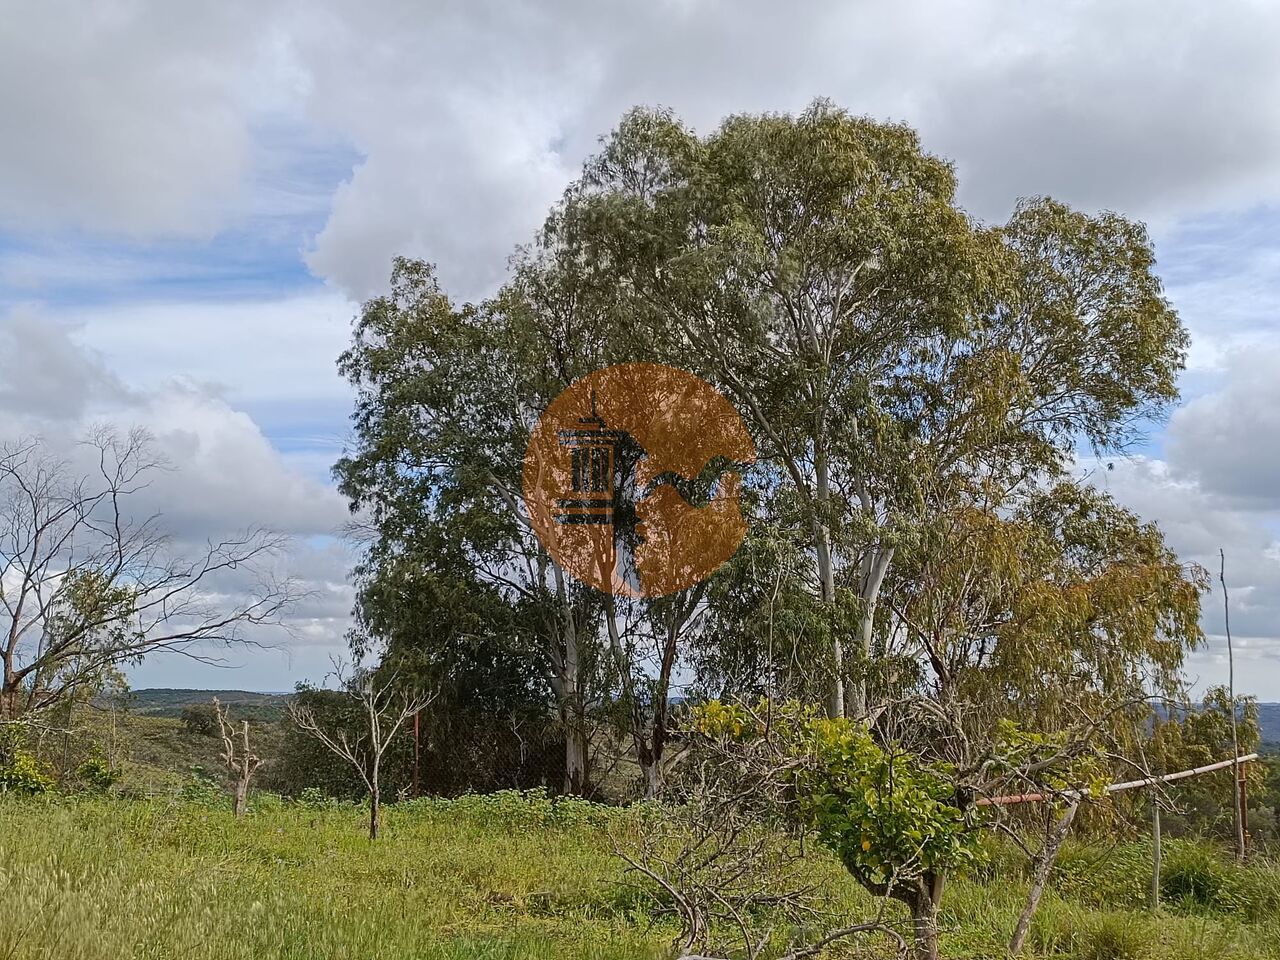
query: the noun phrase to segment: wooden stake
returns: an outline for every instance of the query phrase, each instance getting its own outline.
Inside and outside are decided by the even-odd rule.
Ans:
[[[1158,795],[1152,795],[1153,856],[1153,871],[1150,896],[1150,904],[1152,912],[1158,912],[1160,904],[1160,879],[1162,862],[1160,809]]]

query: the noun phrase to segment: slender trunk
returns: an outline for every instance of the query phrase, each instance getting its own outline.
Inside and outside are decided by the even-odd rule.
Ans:
[[[1078,802],[1073,802],[1068,808],[1055,826],[1036,859],[1036,866],[1032,885],[1025,904],[1016,924],[1008,949],[1011,956],[1016,956],[1021,950],[1028,934],[1032,920],[1041,900],[1049,876],[1059,851],[1069,833],[1070,827],[1078,807]]]
[[[830,613],[835,601],[835,583],[829,529],[827,525],[819,520],[814,521],[814,541],[817,566],[822,601]],[[837,631],[833,637],[833,675],[827,710],[829,716],[833,718],[845,716],[844,646]]]
[[[552,643],[551,658],[556,668],[553,684],[559,703],[559,711],[565,734],[565,767],[564,792],[570,795],[585,796],[589,786],[588,765],[588,750],[577,638],[577,625],[567,583],[562,570],[557,564],[552,564],[557,597],[561,610],[561,648],[556,650],[556,644]]]
[[[370,840],[377,840],[380,828],[380,795],[376,780],[370,791],[369,804],[369,811],[370,815],[369,826],[369,834]]]
[[[240,765],[236,787],[233,812],[235,816],[240,817],[246,813],[247,794],[252,773],[251,758],[249,747],[248,720],[243,720],[241,727],[241,737],[242,743],[240,755]]]
[[[859,675],[854,687],[850,709],[851,716],[864,720],[868,717],[870,705],[868,701],[866,671],[871,659],[871,646],[874,634],[875,616],[882,585],[893,556],[894,547],[876,547],[870,549],[864,556],[860,586],[860,598],[862,602],[859,630]]]

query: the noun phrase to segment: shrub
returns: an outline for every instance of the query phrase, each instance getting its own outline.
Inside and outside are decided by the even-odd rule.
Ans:
[[[220,732],[216,711],[212,704],[200,703],[187,705],[182,711],[181,718],[187,732],[197,736],[211,737],[218,736]]]
[[[120,772],[105,759],[100,757],[90,757],[78,766],[76,770],[76,780],[84,791],[93,794],[105,794],[121,779]]]
[[[14,793],[32,795],[50,792],[54,787],[55,783],[47,767],[23,748],[22,740],[22,728],[16,724],[6,724],[0,727],[0,793]]]
[[[193,779],[182,787],[178,796],[185,801],[209,807],[220,807],[227,804],[227,796],[221,785],[215,780],[205,775],[201,768],[192,768]]]
[[[311,786],[303,789],[295,800],[296,804],[305,808],[317,810],[322,809],[334,809],[340,805],[340,801],[328,795],[321,787]]]
[[[1242,867],[1208,844],[1192,841],[1176,841],[1167,844],[1161,879],[1161,897],[1168,905],[1187,911],[1209,911],[1217,913],[1241,913],[1254,918],[1266,918],[1280,912],[1280,873],[1274,865],[1255,863]]]

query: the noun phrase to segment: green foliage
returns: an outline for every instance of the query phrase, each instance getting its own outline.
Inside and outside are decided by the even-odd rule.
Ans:
[[[25,749],[24,728],[19,724],[5,723],[0,725],[0,793],[12,793],[24,795],[34,795],[53,791],[56,782],[47,766]]]
[[[594,827],[600,828],[625,820],[626,814],[621,808],[608,806],[570,795],[550,797],[544,788],[527,791],[503,790],[487,794],[465,794],[455,798],[425,798],[400,804],[399,809],[411,812],[425,810],[436,816],[460,815],[498,831],[515,829],[523,831],[572,830]]]
[[[202,769],[197,767],[191,770],[191,779],[183,785],[178,794],[179,798],[187,802],[214,809],[219,809],[226,805],[226,796],[222,785],[216,780],[206,774]]]
[[[1232,757],[1231,709],[1227,688],[1216,685],[1206,691],[1200,704],[1181,701],[1159,708],[1153,722],[1148,755],[1153,771],[1171,772],[1205,765]],[[1175,807],[1162,818],[1166,827],[1172,835],[1204,835],[1227,839],[1234,836],[1234,802],[1231,769],[1180,782],[1172,795]],[[1260,743],[1257,699],[1237,697],[1236,711],[1240,754],[1257,751]],[[1268,789],[1266,764],[1251,763],[1244,766],[1248,792],[1256,806],[1277,802]],[[1269,840],[1266,830],[1275,825],[1264,821],[1257,824],[1263,831],[1262,840]]]
[[[944,764],[928,763],[899,749],[882,747],[862,724],[843,718],[827,718],[814,709],[791,704],[768,711],[768,730],[761,728],[760,714],[750,714],[741,708],[712,701],[693,709],[692,726],[702,736],[729,739],[766,736],[777,741],[785,775],[791,782],[800,819],[857,879],[872,891],[904,886],[922,875],[970,869],[981,861],[984,852],[975,815],[963,809],[958,800],[958,783],[953,770]]]
[[[1263,862],[1251,870],[1243,871],[1219,849],[1202,843],[1183,841],[1168,842],[1161,874],[1162,899],[1173,908],[1194,912],[1206,911],[1222,914],[1234,913],[1256,918],[1272,917],[1280,914],[1280,871],[1274,863]]]
[[[97,794],[105,794],[121,780],[121,772],[103,757],[92,756],[81,763],[76,769],[76,782],[87,792]]]
[[[181,719],[186,732],[197,736],[210,737],[219,736],[220,732],[216,711],[211,703],[198,703],[184,706],[181,713]]]
[[[882,749],[862,726],[849,720],[809,716],[799,732],[815,763],[800,774],[796,787],[805,815],[824,844],[834,851],[850,872],[876,886],[904,882],[924,873],[971,867],[981,856],[975,822],[956,805],[955,783],[947,769],[923,763],[909,754]]]
[[[1133,914],[1115,913],[1102,913],[1094,917],[1086,924],[1076,930],[1071,938],[1071,943],[1079,960],[1146,960],[1151,954],[1152,931],[1148,923],[1134,918]]]
[[[387,845],[361,839],[362,808],[348,804],[314,808],[293,803],[235,821],[223,800],[214,808],[165,800],[113,802],[73,796],[35,805],[0,799],[0,893],[8,916],[24,920],[0,925],[0,955],[15,960],[47,960],[53,943],[59,957],[103,958],[135,955],[141,941],[154,956],[231,960],[378,956],[390,960],[634,960],[667,956],[673,930],[668,919],[644,911],[633,884],[612,852],[612,839],[645,829],[654,810],[618,809],[508,794],[389,805],[386,812]],[[1255,908],[1197,906],[1191,914],[1172,906],[1151,918],[1142,900],[1111,903],[1053,882],[1033,927],[1029,960],[1140,956],[1152,960],[1280,960],[1280,922],[1264,900]],[[941,921],[943,957],[974,960],[1000,957],[1027,888],[1025,878],[1013,868],[952,881]],[[806,875],[849,919],[867,916],[875,904],[816,843],[805,863]],[[1112,860],[1138,873],[1149,860],[1149,846],[1076,847],[1072,856],[1105,871]],[[1224,858],[1222,864],[1242,888],[1278,888],[1275,866],[1263,862],[1241,868]],[[1006,861],[998,850],[986,870]]]

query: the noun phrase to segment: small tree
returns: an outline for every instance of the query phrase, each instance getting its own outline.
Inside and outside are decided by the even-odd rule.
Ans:
[[[294,702],[289,705],[290,716],[298,728],[314,737],[330,751],[354,768],[364,784],[369,796],[369,835],[371,840],[377,839],[380,825],[380,775],[383,756],[397,733],[407,720],[430,704],[435,697],[399,686],[397,672],[390,672],[383,680],[368,670],[347,681],[339,667],[336,677],[358,703],[364,722],[364,730],[354,735],[343,729],[326,729],[317,719],[312,709]]]
[[[234,789],[233,815],[240,818],[246,811],[247,796],[251,778],[264,762],[250,751],[249,726],[247,719],[240,722],[239,741],[237,745],[235,728],[230,721],[228,712],[215,697],[213,701],[213,708],[223,745],[222,759],[233,779]]]
[[[754,706],[711,700],[692,710],[690,734],[703,763],[729,769],[741,784],[731,802],[752,809],[758,797],[785,797],[754,809],[764,823],[771,819],[814,836],[863,888],[881,900],[894,899],[910,910],[910,938],[916,960],[938,960],[938,912],[947,878],[982,862],[981,830],[994,826],[995,809],[978,804],[979,798],[1029,791],[1057,796],[1077,784],[1097,793],[1105,781],[1093,745],[1097,738],[1097,722],[1051,736],[1029,733],[1011,721],[1001,721],[985,756],[971,768],[921,757],[894,741],[882,743],[860,723],[847,717],[826,718],[815,706],[765,700]],[[855,933],[884,928],[879,919],[850,926]]]

